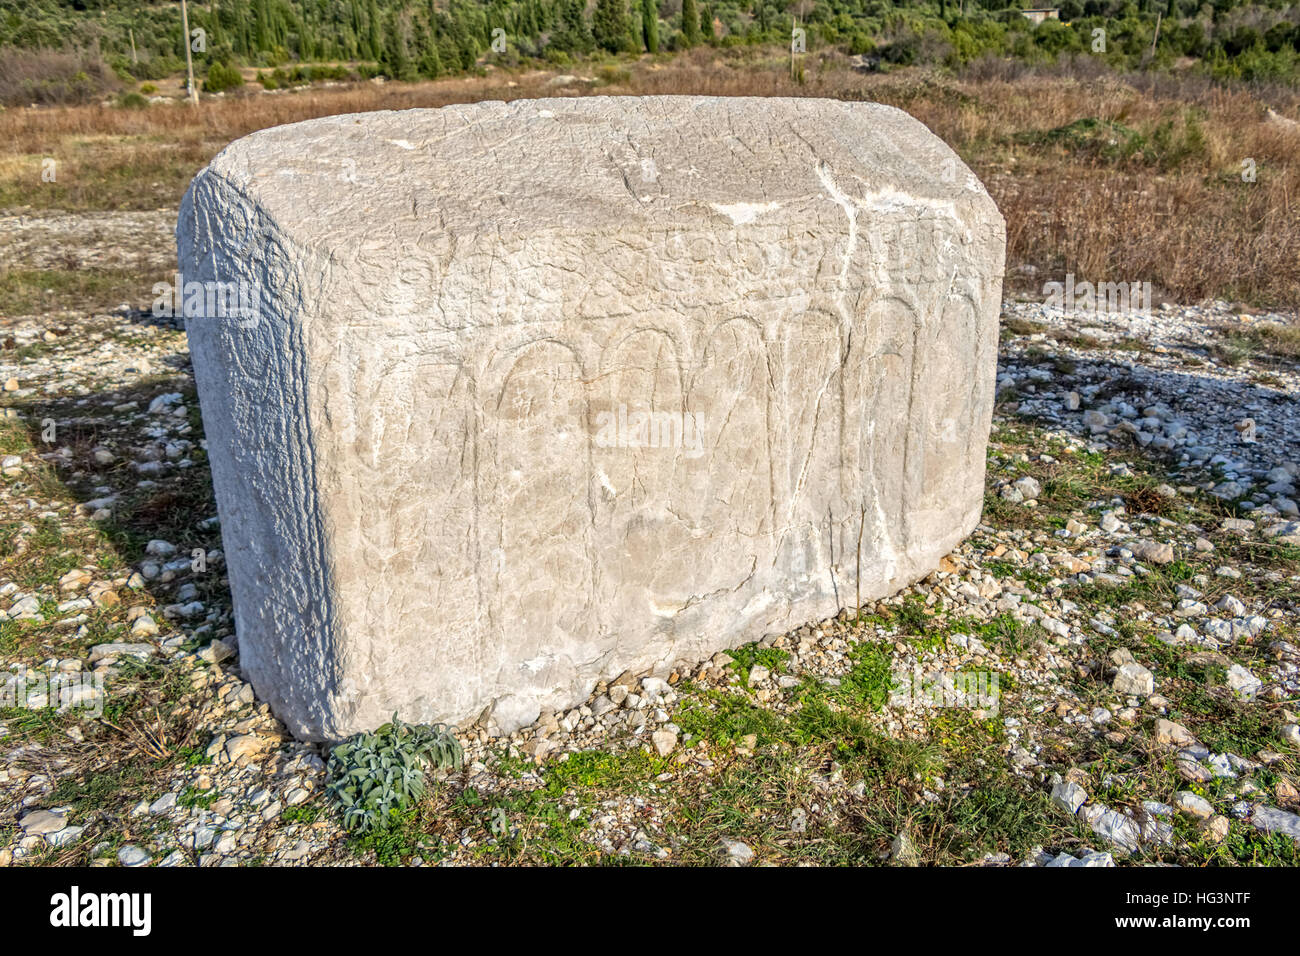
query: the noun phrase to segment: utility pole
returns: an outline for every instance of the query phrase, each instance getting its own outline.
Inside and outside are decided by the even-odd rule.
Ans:
[[[789,74],[792,81],[795,77],[795,52],[794,52],[796,32],[798,27],[797,13],[792,19],[792,29],[790,47],[790,57]]]
[[[188,21],[187,7],[186,0],[181,0],[183,28],[187,70],[187,85],[188,97],[192,105],[198,105],[198,93],[194,77],[191,49],[191,42]]]
[[[136,46],[134,36],[133,28],[129,28],[129,32],[130,42],[132,53],[133,64],[138,64],[138,59]]]
[[[1161,14],[1157,13],[1157,21],[1155,27],[1153,41],[1151,50],[1151,54],[1154,58],[1156,51],[1156,47],[1158,40],[1161,22]]]

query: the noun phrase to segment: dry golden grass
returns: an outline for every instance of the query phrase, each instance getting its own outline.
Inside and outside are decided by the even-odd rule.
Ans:
[[[600,75],[613,80],[560,88],[549,86],[551,72],[504,73],[418,84],[363,84],[205,101],[200,107],[160,106],[138,111],[99,106],[0,112],[0,209],[146,209],[175,207],[194,172],[229,141],[260,128],[331,114],[549,95],[630,94],[795,95],[884,102],[910,111],[954,147],[984,181],[1008,221],[1008,287],[1040,294],[1043,282],[1073,272],[1080,281],[1150,281],[1159,296],[1187,302],[1216,297],[1273,307],[1300,308],[1300,127],[1264,120],[1267,106],[1290,118],[1300,115],[1300,98],[1293,92],[1256,93],[1219,87],[1194,77],[1127,82],[1110,74],[1091,79],[1027,75],[1014,78],[956,79],[918,70],[868,76],[856,73],[835,53],[810,59],[803,85],[790,80],[784,58],[769,51],[697,51],[670,59],[648,57]],[[43,156],[60,159],[58,183],[42,185],[38,174]],[[1245,160],[1255,163],[1255,182],[1242,181]]]
[[[1294,364],[1300,361],[1300,326],[1268,322],[1241,324],[1223,324],[1218,330],[1220,337],[1210,350],[1218,361],[1235,366],[1249,360],[1260,366],[1283,364]]]

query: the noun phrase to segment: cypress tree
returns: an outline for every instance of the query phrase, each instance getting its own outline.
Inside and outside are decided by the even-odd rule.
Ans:
[[[380,62],[392,79],[408,80],[413,78],[413,72],[406,44],[405,32],[398,20],[397,13],[390,13],[388,18],[386,42]]]
[[[641,0],[642,28],[644,44],[647,52],[654,54],[658,52],[659,45],[658,30],[658,13],[656,0]]]
[[[314,37],[309,23],[305,19],[300,23],[299,34],[299,56],[301,60],[308,61],[315,59],[316,55],[316,46]]]
[[[687,46],[693,46],[698,44],[700,40],[700,25],[699,14],[695,0],[683,0],[681,16],[682,24],[682,30]]]
[[[363,20],[358,0],[349,0],[349,22],[342,34],[342,40],[345,48],[349,54],[349,58],[363,58]]]
[[[210,35],[209,39],[211,46],[215,47],[220,45],[224,39],[221,22],[222,18],[222,11],[220,6],[213,0],[209,12],[209,29]]]
[[[470,70],[477,60],[477,50],[470,27],[466,22],[469,16],[464,4],[453,4],[450,9],[448,25],[448,32],[456,50],[455,58],[460,70]]]
[[[254,9],[254,20],[252,41],[256,51],[265,51],[270,49],[272,45],[269,10],[267,0],[257,0]]]
[[[369,0],[367,8],[368,29],[367,40],[368,51],[367,58],[378,60],[382,55],[384,47],[377,6],[375,0]]]
[[[242,6],[237,4],[234,8],[236,47],[245,56],[250,55],[251,51],[249,27],[247,17]]]
[[[624,0],[597,0],[593,18],[592,31],[595,42],[602,48],[610,52],[617,52],[623,48],[628,32],[627,12]]]
[[[558,21],[556,30],[552,34],[549,45],[563,52],[589,53],[595,45],[592,32],[586,21],[584,0],[559,0]]]
[[[436,42],[430,31],[423,32],[419,55],[418,70],[420,74],[428,78],[436,78],[442,74],[443,69]]]

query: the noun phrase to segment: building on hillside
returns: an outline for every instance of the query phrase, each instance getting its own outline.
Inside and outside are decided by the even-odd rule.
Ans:
[[[1021,10],[1022,15],[1029,19],[1036,25],[1048,19],[1060,20],[1058,8],[1033,8]]]

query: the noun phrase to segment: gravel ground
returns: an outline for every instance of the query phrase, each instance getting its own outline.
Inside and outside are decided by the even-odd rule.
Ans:
[[[175,215],[169,210],[161,212],[135,212],[127,211],[45,216],[0,216],[0,261],[12,268],[47,269],[78,268],[142,268],[160,270],[164,274],[175,269],[174,235]]]
[[[325,797],[327,752],[291,740],[242,676],[184,332],[133,311],[7,322],[0,382],[0,681],[0,864],[172,865],[631,862],[760,864],[861,863],[1088,866],[1300,862],[1299,514],[1300,374],[1278,343],[1295,332],[1295,317],[1246,314],[1223,305],[1158,307],[1149,315],[1066,315],[1035,303],[1007,302],[984,523],[926,579],[888,600],[687,666],[603,682],[584,705],[501,739],[476,726],[458,729],[465,768],[435,775],[424,801],[383,835],[350,837]],[[157,222],[118,215],[108,227],[156,246]],[[29,239],[0,222],[0,247],[17,248]]]

